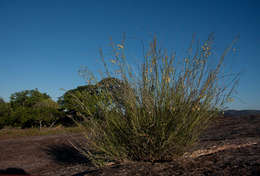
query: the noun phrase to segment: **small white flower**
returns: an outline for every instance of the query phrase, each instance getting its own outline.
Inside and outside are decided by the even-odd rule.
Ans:
[[[123,45],[119,44],[117,44],[117,46],[119,49],[123,49],[125,47]]]
[[[233,102],[234,100],[234,99],[229,97],[227,100],[227,102]]]
[[[115,64],[116,62],[117,61],[113,59],[109,60],[111,61],[111,63]]]
[[[170,83],[171,79],[170,81],[170,77],[167,77],[166,80],[167,83]]]

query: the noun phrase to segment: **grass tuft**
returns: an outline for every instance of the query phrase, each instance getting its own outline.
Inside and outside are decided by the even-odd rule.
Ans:
[[[181,59],[177,59],[175,54],[168,54],[158,46],[158,42],[155,37],[150,44],[141,64],[141,71],[137,73],[132,72],[133,68],[128,65],[125,53],[125,40],[118,44],[112,43],[113,59],[109,59],[111,63],[107,63],[102,53],[101,55],[105,68],[105,77],[114,77],[120,80],[120,86],[116,80],[112,83],[118,87],[117,93],[113,92],[108,88],[95,97],[101,101],[96,105],[103,118],[93,116],[87,118],[88,122],[82,127],[85,131],[88,142],[88,150],[85,150],[85,154],[98,166],[102,166],[105,162],[112,161],[123,161],[127,160],[140,161],[156,161],[171,160],[181,155],[196,142],[202,131],[206,129],[210,121],[225,109],[224,105],[230,100],[234,88],[238,81],[238,76],[230,77],[226,78],[223,69],[223,65],[224,59],[233,44],[227,48],[217,62],[214,60],[213,64],[209,64],[210,58],[214,56],[214,51],[212,47],[214,38],[212,33],[206,41],[195,48],[191,47],[187,56]],[[77,102],[87,110],[89,105],[84,105],[78,98]],[[88,81],[93,81],[93,74],[91,74]],[[103,101],[105,96],[106,101]]]

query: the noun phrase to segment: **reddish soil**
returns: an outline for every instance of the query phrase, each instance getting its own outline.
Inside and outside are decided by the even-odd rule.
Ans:
[[[159,163],[139,162],[134,162],[111,165],[101,169],[97,169],[91,165],[87,159],[81,155],[71,146],[69,141],[78,140],[85,140],[80,134],[69,135],[58,135],[27,137],[12,139],[0,139],[0,174],[25,173],[42,176],[82,176],[87,175],[91,176],[98,175],[130,175],[192,175],[239,175],[244,176],[249,175],[260,176],[260,117],[254,116],[249,117],[223,117],[214,122],[206,132],[200,137],[200,142],[180,159],[170,162]]]

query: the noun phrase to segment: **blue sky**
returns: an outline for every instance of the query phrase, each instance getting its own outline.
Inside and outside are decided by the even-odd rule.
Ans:
[[[108,0],[78,1],[68,0],[25,0],[21,1],[9,0],[0,0],[0,96],[8,102],[10,94],[18,91],[37,88],[42,92],[46,92],[55,100],[65,92],[59,88],[70,89],[85,84],[84,79],[77,74],[81,66],[87,66],[94,71],[100,69],[99,55],[98,48],[109,48],[109,38],[111,37],[115,42],[120,41],[122,35],[125,31],[131,58],[129,62],[135,63],[140,54],[141,49],[140,40],[149,41],[153,35],[157,36],[162,47],[172,49],[177,52],[177,56],[183,54],[189,45],[194,32],[198,39],[205,40],[210,32],[214,32],[216,40],[215,44],[217,53],[221,53],[239,33],[240,38],[235,47],[240,50],[227,56],[225,64],[229,72],[241,72],[241,77],[234,104],[230,104],[230,108],[239,109],[260,109],[260,37],[259,33],[260,29],[260,1],[246,0],[226,1],[218,0],[189,0],[170,1],[162,0],[154,1],[150,0],[145,1],[125,0],[118,1]]]

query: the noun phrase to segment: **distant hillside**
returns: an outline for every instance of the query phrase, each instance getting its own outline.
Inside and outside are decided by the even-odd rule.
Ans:
[[[260,110],[228,110],[224,112],[224,116],[230,116],[228,117],[233,116],[231,117],[240,116],[249,116],[253,115],[256,116],[260,116]]]

